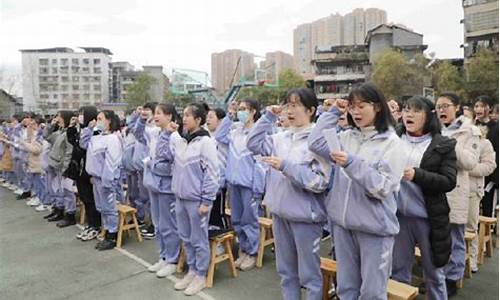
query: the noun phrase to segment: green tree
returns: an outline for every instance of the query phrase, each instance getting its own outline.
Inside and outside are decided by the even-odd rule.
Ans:
[[[128,104],[128,108],[134,108],[141,105],[145,104],[147,102],[152,100],[150,93],[150,89],[151,85],[155,83],[156,79],[152,77],[145,73],[140,73],[138,77],[136,78],[132,84],[127,87],[127,95],[125,100]]]
[[[279,73],[278,78],[278,84],[280,88],[288,89],[293,88],[307,87],[306,86],[306,82],[302,76],[294,70],[292,69],[284,69]]]
[[[463,77],[458,68],[448,62],[445,62],[440,64],[434,69],[433,74],[433,80],[435,89],[437,94],[447,91],[453,91],[462,96],[464,96],[465,91],[464,86]]]
[[[493,51],[486,49],[481,49],[471,58],[466,63],[467,80],[466,85],[467,93],[470,98],[474,98],[480,95],[489,95],[498,101],[498,84],[499,78],[498,74],[499,70],[497,54]]]
[[[387,50],[378,56],[376,62],[374,63],[373,70],[371,77],[371,81],[382,91],[387,98],[398,98],[407,93],[407,86],[409,79],[412,75],[412,71],[404,56],[400,53],[394,50]]]
[[[195,97],[191,94],[174,94],[171,90],[167,90],[167,91],[164,96],[164,98],[165,102],[173,104],[179,111],[181,111],[189,104],[195,101]]]

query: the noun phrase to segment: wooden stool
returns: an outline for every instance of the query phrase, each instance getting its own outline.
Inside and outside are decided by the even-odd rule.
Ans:
[[[388,299],[391,300],[412,300],[417,298],[418,294],[418,288],[416,287],[411,286],[407,284],[395,281],[391,279],[388,280],[387,289]]]
[[[479,226],[478,249],[478,264],[484,264],[484,251],[485,251],[484,247],[486,246],[486,255],[491,258],[493,251],[493,242],[491,232],[491,227],[496,224],[497,221],[496,218],[487,217],[483,216],[479,216]]]
[[[417,298],[418,294],[418,288],[402,283],[389,279],[387,285],[387,292],[389,300],[412,300]],[[336,280],[336,263],[334,260],[326,258],[321,258],[321,269],[323,276],[323,299],[325,300],[329,299],[328,291],[330,286],[331,280]]]
[[[499,216],[499,207],[496,207],[495,210],[495,216],[497,221],[496,224],[496,241],[494,245],[497,248],[499,248]]]
[[[259,245],[256,264],[257,267],[260,268],[263,266],[263,260],[265,247],[270,245],[274,245],[274,239],[272,231],[272,226],[273,222],[272,219],[263,217],[259,217],[259,226],[260,230],[259,239]]]
[[[117,206],[119,217],[119,223],[117,240],[116,247],[121,248],[123,231],[126,231],[130,237],[129,229],[135,229],[137,236],[138,241],[142,243],[142,238],[137,220],[136,215],[137,210],[135,208],[125,205],[118,204]],[[127,224],[127,216],[130,216],[133,221],[133,224]]]
[[[466,230],[465,234],[466,250],[466,257],[465,268],[464,277],[469,278],[473,277],[472,276],[471,261],[471,244],[474,239],[476,236],[476,234],[472,232],[467,232]]]
[[[179,258],[177,264],[177,273],[182,273],[184,269],[184,265],[186,261],[186,255],[184,245],[181,241],[181,250],[180,248]]]
[[[323,300],[328,300],[329,298],[329,292],[331,284],[336,282],[336,272],[337,270],[336,265],[336,261],[326,258],[321,258],[321,262],[320,266],[323,278]]]
[[[206,286],[210,289],[213,285],[213,279],[216,265],[227,260],[229,261],[230,271],[233,277],[237,277],[238,273],[237,272],[235,263],[234,258],[232,252],[232,242],[234,238],[234,232],[230,231],[210,238],[210,249],[211,253],[210,262],[207,275]],[[217,255],[217,247],[219,244],[223,245],[225,250],[224,254]]]

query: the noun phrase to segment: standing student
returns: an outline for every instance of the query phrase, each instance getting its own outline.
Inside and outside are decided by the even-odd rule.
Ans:
[[[185,108],[183,118],[184,137],[174,144],[174,152],[166,153],[170,160],[175,160],[172,184],[172,189],[176,197],[176,214],[179,234],[184,244],[189,270],[182,280],[175,284],[175,290],[183,290],[186,295],[195,295],[205,287],[206,277],[210,260],[210,253],[208,235],[208,224],[211,207],[219,188],[219,164],[217,158],[217,151],[215,141],[209,137],[209,133],[202,128],[206,121],[208,106],[194,103]],[[173,133],[177,128],[172,123],[167,130]],[[166,137],[171,138],[167,133]]]
[[[466,253],[465,240],[465,225],[467,221],[469,206],[470,185],[469,180],[469,171],[472,170],[479,160],[480,130],[472,124],[470,120],[460,114],[460,99],[455,93],[442,93],[437,99],[435,107],[442,125],[442,134],[458,141],[455,149],[457,157],[457,163],[458,171],[456,188],[447,194],[448,201],[450,208],[451,238],[452,236],[452,250],[449,263],[445,267],[445,271],[448,295],[453,297],[457,292],[457,283],[463,276],[465,268],[465,257]]]
[[[396,215],[396,195],[403,172],[407,154],[401,148],[401,141],[394,131],[392,117],[383,94],[372,84],[366,83],[352,89],[346,103],[342,100],[337,100],[334,107],[321,115],[309,138],[309,147],[313,152],[334,163],[333,184],[326,201],[328,215],[333,225],[333,233],[337,263],[337,295],[342,299],[387,299],[387,285],[392,265],[392,254],[395,235],[400,231]],[[336,129],[338,120],[347,108],[349,112],[348,118],[353,129],[338,133]],[[333,139],[330,150],[326,138]],[[341,148],[335,145],[335,136],[340,142]]]
[[[161,103],[156,106],[153,119],[156,127],[146,132],[146,123],[150,115],[145,111],[142,112],[139,120],[136,125],[135,134],[138,141],[148,146],[149,150],[149,154],[144,162],[144,185],[149,193],[151,212],[151,218],[154,225],[156,238],[159,246],[159,261],[147,269],[151,272],[155,272],[157,277],[162,278],[173,274],[176,270],[178,260],[180,251],[180,239],[178,233],[175,215],[175,210],[176,200],[171,188],[173,163],[171,154],[173,151],[173,145],[181,138],[178,132],[166,132],[171,122],[178,123],[180,119],[173,105]]]
[[[259,234],[258,213],[260,204],[264,191],[265,169],[256,159],[254,155],[247,147],[247,142],[250,131],[260,116],[260,112],[258,102],[252,99],[245,99],[240,102],[239,105],[235,102],[231,103],[227,114],[215,135],[217,142],[227,145],[229,149],[227,160],[227,166],[225,175],[228,186],[231,211],[231,223],[238,237],[241,254],[238,258],[235,263],[237,267],[244,271],[252,269],[255,265],[259,242]],[[240,121],[233,130],[233,122],[236,118]]]
[[[95,239],[99,235],[101,224],[101,216],[96,207],[93,190],[93,186],[91,180],[91,176],[85,171],[87,150],[80,147],[80,137],[83,133],[83,130],[88,127],[90,122],[96,119],[98,114],[98,109],[94,106],[84,106],[79,109],[78,120],[78,126],[73,127],[72,130],[68,129],[68,139],[73,145],[72,161],[74,162],[74,174],[73,176],[76,182],[79,197],[85,208],[85,216],[88,224],[76,236],[78,240],[87,241]]]
[[[220,108],[212,108],[207,114],[206,127],[211,136],[216,142],[218,154],[219,168],[219,190],[217,193],[216,199],[213,204],[211,211],[209,222],[210,230],[225,230],[229,227],[226,220],[225,212],[225,208],[227,189],[225,174],[227,165],[227,159],[229,148],[227,144],[217,142],[215,139],[217,132],[221,127],[222,122],[226,115],[225,111]]]
[[[92,176],[91,183],[92,181],[96,209],[100,212],[102,224],[106,231],[104,240],[97,243],[95,248],[100,251],[112,249],[116,246],[116,242],[118,227],[118,213],[116,205],[116,193],[117,185],[120,185],[120,168],[123,152],[121,138],[119,134],[120,126],[118,118],[113,111],[103,110],[97,116],[97,120],[91,121],[87,127],[82,132],[80,143],[81,148],[87,149],[86,164],[85,168],[88,174]],[[93,136],[94,130],[101,133]]]
[[[60,111],[56,117],[52,120],[51,125],[47,128],[46,139],[50,144],[50,150],[48,154],[48,160],[49,168],[47,175],[49,178],[49,196],[54,204],[52,217],[46,216],[49,222],[59,221],[66,219],[75,218],[76,204],[76,199],[74,193],[72,180],[63,176],[63,174],[68,167],[71,160],[71,156],[73,147],[69,142],[67,138],[67,130],[70,125],[73,112],[69,111]],[[59,222],[58,226],[62,225],[67,222]]]
[[[449,210],[446,193],[455,188],[457,171],[455,150],[456,140],[441,136],[441,126],[432,102],[424,97],[414,96],[407,101],[402,111],[402,129],[399,133],[409,154],[398,197],[398,219],[400,226],[400,230],[395,239],[393,254],[393,262],[392,279],[410,284],[414,259],[415,247],[417,243],[422,255],[422,262],[426,291],[426,299],[438,300],[447,298],[446,282],[443,268],[449,260],[451,249]]]
[[[285,131],[269,135],[283,108],[279,106],[271,106],[266,113],[255,125],[250,132],[247,144],[249,149],[256,155],[263,155],[263,161],[272,167],[266,184],[268,188],[264,201],[273,217],[273,231],[275,238],[277,264],[277,269],[281,279],[282,295],[284,299],[301,299],[301,287],[306,288],[307,299],[322,299],[322,277],[320,269],[320,256],[319,251],[323,225],[327,220],[324,202],[325,191],[328,185],[331,168],[328,161],[309,151],[307,140],[314,126],[312,122],[315,118],[317,106],[317,99],[313,92],[308,89],[303,88],[289,90],[285,102],[287,110],[287,118],[290,122],[290,127]]]
[[[41,155],[43,148],[43,137],[39,129],[41,129],[39,126],[45,122],[41,117],[36,117],[31,119],[30,123],[27,128],[27,140],[21,143],[21,147],[28,152],[28,160],[26,172],[27,172],[28,180],[31,184],[32,197],[30,201],[26,202],[28,206],[37,206],[41,204],[41,200],[44,195],[44,182],[42,174],[43,172],[41,164]]]

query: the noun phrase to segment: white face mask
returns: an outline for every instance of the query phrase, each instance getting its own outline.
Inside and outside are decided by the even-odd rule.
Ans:
[[[84,122],[84,116],[83,115],[79,115],[78,118],[78,120],[79,124],[83,124]]]

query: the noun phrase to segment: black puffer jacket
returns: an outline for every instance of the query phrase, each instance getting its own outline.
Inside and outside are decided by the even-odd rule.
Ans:
[[[450,209],[447,200],[446,193],[454,189],[456,185],[457,170],[455,149],[456,141],[438,134],[433,136],[431,143],[423,155],[419,168],[415,168],[415,175],[413,180],[422,190],[425,200],[426,209],[430,226],[430,239],[432,254],[432,259],[434,266],[438,268],[443,266],[448,263],[451,251],[451,243],[449,213]]]

